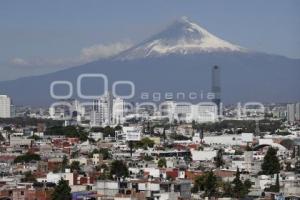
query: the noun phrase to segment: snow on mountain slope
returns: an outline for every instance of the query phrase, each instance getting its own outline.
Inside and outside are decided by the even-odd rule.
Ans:
[[[126,60],[142,58],[149,57],[154,57],[172,54],[192,54],[204,52],[229,52],[238,51],[243,52],[247,50],[237,45],[232,44],[213,35],[203,28],[198,25],[194,23],[189,21],[186,17],[182,17],[181,19],[176,21],[164,30],[161,32],[153,36],[149,39],[127,50],[126,50],[116,57],[117,59]]]

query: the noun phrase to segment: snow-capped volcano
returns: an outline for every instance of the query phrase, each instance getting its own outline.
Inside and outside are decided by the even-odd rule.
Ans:
[[[132,59],[150,57],[154,57],[166,55],[171,54],[192,54],[204,52],[223,52],[242,51],[246,51],[246,49],[221,39],[210,33],[205,29],[201,27],[195,23],[189,21],[186,17],[182,17],[181,19],[177,20],[169,26],[164,30],[141,43],[125,51],[116,57],[119,59]]]
[[[49,105],[57,100],[52,98],[49,92],[49,87],[54,81],[61,80],[69,81],[72,85],[77,86],[78,77],[87,73],[103,74],[107,76],[109,81],[109,86],[116,81],[125,80],[131,81],[134,85],[134,97],[127,101],[134,102],[157,102],[156,93],[163,102],[166,94],[173,94],[174,101],[195,103],[212,101],[206,97],[211,89],[211,68],[216,65],[221,67],[222,102],[229,103],[256,101],[261,102],[294,102],[299,101],[300,97],[299,89],[300,59],[291,59],[286,57],[268,54],[252,50],[248,50],[218,38],[196,24],[184,18],[175,22],[164,30],[145,41],[124,51],[118,55],[55,72],[43,75],[23,78],[12,81],[0,82],[0,93],[5,93],[14,99],[14,103],[21,105]],[[86,94],[99,95],[99,81],[84,81],[83,87]],[[132,87],[119,87],[122,95],[131,93]],[[75,91],[72,98],[81,99]],[[196,99],[192,98],[189,94],[196,94]],[[182,93],[185,97],[175,97]],[[66,90],[58,90],[63,94]]]

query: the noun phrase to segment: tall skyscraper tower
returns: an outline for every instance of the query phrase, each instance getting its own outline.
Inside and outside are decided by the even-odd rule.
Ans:
[[[93,110],[91,114],[91,122],[92,126],[109,125],[113,124],[112,123],[112,119],[113,115],[112,110],[113,112],[113,97],[111,93],[109,92],[106,93],[106,94],[93,101]]]
[[[0,95],[0,118],[10,118],[11,116],[11,100],[9,96],[5,95]]]
[[[287,104],[287,121],[291,123],[294,123],[295,121],[295,110],[296,112],[295,108],[295,104]]]
[[[213,90],[210,92],[214,93],[214,97],[215,97],[212,101],[217,105],[218,113],[219,115],[220,113],[221,96],[220,75],[220,67],[218,66],[214,66],[212,69],[212,83],[211,87],[212,86],[211,90]]]
[[[299,102],[295,104],[295,120],[300,121],[300,102]]]

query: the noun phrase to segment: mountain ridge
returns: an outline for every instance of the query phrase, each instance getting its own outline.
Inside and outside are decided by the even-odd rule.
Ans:
[[[115,57],[115,59],[121,59],[121,60],[142,58],[149,57],[162,56],[172,54],[192,54],[204,52],[217,52],[236,51],[247,52],[247,49],[231,43],[220,38],[214,35],[195,23],[189,21],[187,17],[183,17],[169,25],[169,26],[158,33],[153,35],[148,39],[126,50]]]
[[[133,48],[126,50],[118,55],[113,57],[99,60],[48,74],[22,78],[14,80],[0,82],[0,93],[9,94],[17,105],[48,105],[56,100],[51,98],[50,93],[50,86],[53,81],[62,80],[69,81],[73,86],[75,94],[71,98],[78,98],[76,92],[78,76],[85,73],[100,73],[108,76],[110,90],[114,81],[127,80],[134,82],[136,88],[136,96],[128,101],[141,101],[139,94],[146,92],[153,94],[153,92],[158,92],[163,94],[167,92],[192,92],[201,93],[202,91],[209,92],[211,87],[211,69],[215,64],[221,67],[221,83],[222,91],[221,98],[226,103],[234,103],[240,101],[283,102],[295,101],[300,99],[300,95],[298,85],[300,85],[299,74],[300,76],[300,59],[291,59],[284,56],[268,54],[254,51],[246,50],[242,47],[237,46],[237,51],[233,49],[224,51],[217,48],[212,51],[198,51],[194,52],[188,51],[185,53],[181,51],[169,52],[163,52],[162,56],[153,54],[140,54],[137,56],[131,52]],[[96,94],[99,90],[100,86],[99,82],[84,83],[87,94]],[[186,37],[177,33],[182,33],[181,26],[170,26],[176,29],[167,29],[172,33],[171,42],[175,38]],[[144,48],[145,41],[153,41],[153,36],[142,42],[136,46],[142,45],[140,49]],[[167,34],[163,31],[154,35],[154,39],[161,34],[169,38]],[[198,99],[193,102],[205,101],[208,99]],[[190,101],[190,99],[185,99],[182,101]]]

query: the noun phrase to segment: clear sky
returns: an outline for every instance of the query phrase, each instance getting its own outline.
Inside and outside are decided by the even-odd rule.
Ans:
[[[249,1],[231,0],[192,0],[188,1],[170,0],[111,0],[107,1],[95,0],[53,0],[49,1],[35,0],[18,1],[14,0],[2,0],[0,4],[0,80],[12,79],[28,75],[44,73],[76,65],[116,53],[144,39],[160,30],[176,19],[185,16],[221,38],[250,49],[296,58],[300,58],[300,1],[294,0],[253,0]]]

